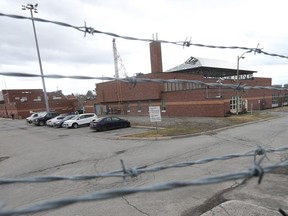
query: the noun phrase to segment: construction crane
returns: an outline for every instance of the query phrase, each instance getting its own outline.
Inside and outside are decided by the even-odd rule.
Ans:
[[[115,74],[115,78],[118,79],[119,79],[121,75],[121,77],[125,77],[127,76],[127,72],[120,55],[117,49],[116,44],[116,40],[114,37],[112,41],[113,45],[113,50],[114,62]],[[120,76],[119,74],[120,71]]]
[[[113,45],[113,52],[114,60],[115,76],[117,89],[116,92],[118,102],[117,113],[120,112],[120,114],[123,110],[122,103],[122,93],[121,84],[119,80],[120,76],[119,75],[119,70],[121,75],[121,76],[126,77],[127,75],[126,69],[120,56],[120,55],[117,50],[116,44],[116,40],[114,37],[112,41]]]

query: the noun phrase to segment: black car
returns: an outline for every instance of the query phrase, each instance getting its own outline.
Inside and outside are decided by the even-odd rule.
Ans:
[[[90,122],[90,128],[97,131],[102,131],[114,129],[120,128],[124,128],[131,127],[130,121],[116,117],[100,117],[102,118],[98,118],[95,120]]]
[[[42,126],[46,124],[46,121],[59,115],[58,113],[54,112],[50,112],[45,115],[41,117],[35,118],[33,122],[34,124],[38,126]]]

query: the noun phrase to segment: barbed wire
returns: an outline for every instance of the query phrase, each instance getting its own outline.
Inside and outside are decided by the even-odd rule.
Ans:
[[[287,91],[288,89],[288,88],[283,87],[267,86],[248,86],[245,84],[225,84],[216,82],[214,83],[209,83],[197,80],[172,79],[158,79],[144,78],[130,77],[120,78],[118,79],[114,77],[102,77],[84,76],[58,75],[54,74],[46,75],[34,74],[30,73],[14,72],[0,72],[0,75],[6,76],[17,77],[25,77],[27,78],[40,77],[56,79],[64,79],[64,78],[84,80],[92,79],[97,80],[101,80],[116,81],[116,80],[135,85],[138,83],[145,83],[149,82],[158,83],[190,83],[197,84],[210,87],[227,88],[229,88],[240,91],[251,90],[272,90]]]
[[[128,188],[112,190],[106,190],[76,197],[58,199],[44,202],[26,207],[22,207],[11,210],[2,210],[4,205],[0,202],[0,216],[5,216],[20,215],[39,212],[63,207],[81,202],[95,201],[115,198],[138,193],[144,193],[169,190],[191,186],[196,186],[220,183],[233,180],[244,179],[248,179],[254,177],[259,177],[258,183],[260,184],[264,173],[272,172],[273,170],[288,166],[288,159],[272,166],[262,167],[260,165],[265,158],[268,160],[267,153],[269,153],[288,150],[288,146],[275,149],[266,149],[259,147],[256,150],[247,152],[243,154],[231,154],[218,157],[202,159],[194,161],[189,161],[165,165],[149,167],[145,166],[139,167],[126,168],[123,161],[121,159],[122,169],[106,173],[94,175],[68,176],[44,176],[28,178],[14,179],[0,179],[0,184],[29,183],[48,182],[66,180],[78,181],[81,180],[89,180],[98,178],[119,177],[124,179],[127,177],[136,177],[143,173],[156,172],[167,169],[174,168],[182,168],[198,164],[202,164],[218,160],[225,160],[248,156],[254,156],[254,160],[250,169],[235,173],[231,173],[188,181],[176,181],[134,188]],[[116,80],[132,84],[148,82],[161,83],[193,83],[210,87],[214,87],[231,88],[238,91],[254,89],[278,90],[283,91],[288,89],[270,86],[251,86],[230,84],[214,83],[208,83],[196,80],[168,79],[170,80],[128,77],[121,79],[117,79],[110,77],[73,76],[53,75],[38,75],[29,73],[7,72],[0,72],[0,75],[6,76],[27,77],[40,77],[62,79],[60,78],[81,79],[88,79],[107,80],[111,81]],[[101,31],[97,30],[92,27],[87,27],[85,21],[84,26],[76,26],[66,23],[57,21],[53,21],[40,18],[33,18],[34,21],[54,24],[75,29],[85,34],[103,34],[114,37],[130,40],[148,42],[153,42],[155,40],[124,36],[114,33]],[[261,49],[236,46],[218,46],[193,43],[191,41],[177,41],[157,40],[158,42],[165,43],[187,47],[194,46],[217,49],[240,49],[270,56],[284,58],[288,59],[288,56],[265,52]],[[0,13],[0,15],[11,18],[33,20],[29,17]],[[286,213],[280,208],[279,212],[286,216]],[[259,155],[263,156],[257,162],[256,158]]]
[[[253,156],[254,158],[252,166],[247,170],[242,171],[235,173],[231,173],[213,176],[212,177],[202,178],[190,181],[174,181],[135,188],[114,189],[101,191],[76,197],[56,199],[24,207],[17,208],[13,210],[2,210],[0,207],[0,216],[6,216],[19,215],[38,212],[60,208],[77,203],[82,202],[105,200],[137,193],[143,193],[164,191],[191,186],[196,186],[220,183],[233,180],[244,179],[249,179],[253,177],[259,177],[258,184],[260,184],[264,173],[268,173],[280,168],[287,167],[288,165],[288,160],[283,161],[274,165],[265,167],[261,167],[261,163],[265,158],[268,159],[266,154],[281,151],[287,151],[288,147],[282,147],[274,149],[270,148],[266,149],[258,146],[256,150],[250,151],[243,154],[234,154],[211,158],[187,162],[183,162],[164,166],[157,166],[142,170],[144,172],[151,172],[160,171],[164,169],[184,167],[193,165],[206,163],[217,160],[224,160],[247,156]],[[83,176],[59,178],[60,179],[47,178],[45,179],[41,177],[37,179],[37,177],[32,180],[31,178],[29,183],[34,183],[41,179],[39,182],[53,180],[90,180],[91,177],[95,178],[95,174],[94,176]],[[128,176],[135,177],[141,172],[142,166],[139,169],[126,169],[122,160],[122,172],[124,171],[124,175],[119,175],[118,177]],[[4,184],[19,183],[16,179],[15,182],[4,182]],[[108,173],[110,175],[121,171],[121,170]],[[260,155],[261,157],[257,162],[256,157]]]
[[[68,24],[63,22],[47,20],[46,19],[38,18],[34,17],[33,20],[39,22],[51,23],[54,24],[66,27],[69,27],[85,33],[86,31],[86,27],[84,26],[76,26]],[[18,15],[6,14],[0,12],[0,16],[3,16],[11,18],[22,19],[32,20],[32,18],[31,17],[27,17]]]
[[[95,28],[86,26],[86,22],[84,22],[84,26],[76,26],[63,22],[47,20],[48,19],[36,18],[34,16],[33,20],[38,22],[42,22],[55,24],[58,25],[75,29],[81,32],[84,32],[85,37],[87,33],[92,35],[97,34],[101,34],[108,35],[108,36],[120,38],[128,40],[140,41],[147,42],[152,42],[156,40],[151,39],[147,39],[128,36],[123,36],[116,33],[108,32],[97,30]],[[237,49],[254,51],[255,55],[257,53],[266,55],[274,57],[278,57],[288,59],[288,56],[272,53],[268,53],[257,47],[258,48],[252,48],[240,46],[226,46],[208,45],[197,43],[191,43],[191,38],[188,42],[188,40],[182,41],[177,41],[159,40],[157,39],[158,42],[163,43],[169,44],[178,45],[185,47],[195,46],[200,47],[218,49]],[[0,17],[1,16],[18,19],[23,19],[32,20],[32,18],[23,16],[10,14],[0,13]]]
[[[121,159],[122,169],[95,175],[67,176],[69,177],[61,176],[41,176],[29,178],[13,179],[0,179],[0,185],[8,184],[21,183],[38,183],[60,181],[64,180],[77,181],[88,180],[100,178],[119,177],[123,178],[128,177],[135,177],[143,173],[157,172],[160,171],[173,168],[181,168],[208,163],[210,162],[222,160],[227,160],[242,157],[247,157],[254,156],[254,161],[256,161],[256,156],[263,155],[267,157],[267,153],[271,153],[278,152],[287,151],[288,147],[272,148],[265,149],[260,146],[256,150],[247,152],[242,154],[230,154],[217,157],[213,157],[209,158],[192,161],[188,161],[176,163],[165,165],[148,167],[146,166],[126,168],[123,161]]]
[[[58,199],[44,202],[26,207],[17,208],[13,210],[8,210],[0,211],[0,216],[9,216],[40,212],[64,207],[77,203],[96,201],[110,199],[123,196],[130,195],[137,193],[144,193],[164,191],[169,190],[191,186],[199,186],[212,184],[221,183],[234,180],[245,179],[249,179],[253,177],[261,177],[264,173],[268,173],[280,168],[288,166],[288,160],[280,163],[272,166],[268,166],[263,168],[256,164],[253,165],[250,169],[236,173],[232,173],[205,178],[193,180],[194,181],[174,181],[165,183],[146,186],[135,188],[114,189],[110,190],[106,190],[75,197]],[[260,183],[260,181],[257,182]]]

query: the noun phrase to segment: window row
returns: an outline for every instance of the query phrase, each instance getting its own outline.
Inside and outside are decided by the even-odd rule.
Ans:
[[[164,83],[164,90],[165,92],[170,91],[178,91],[187,90],[198,89],[202,88],[202,85],[198,83],[194,83],[190,82],[192,83]]]
[[[149,110],[149,106],[152,106],[153,105],[151,101],[148,102],[148,104],[146,103],[139,101],[137,101],[137,112],[142,112],[143,106],[145,107],[147,107],[147,106],[144,106],[147,104],[148,105],[148,110]],[[164,112],[166,111],[166,107],[165,100],[162,100],[161,103],[161,111]],[[131,112],[131,106],[130,102],[127,102],[126,106],[127,108],[127,112]]]

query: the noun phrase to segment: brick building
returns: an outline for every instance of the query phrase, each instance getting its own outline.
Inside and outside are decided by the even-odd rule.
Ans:
[[[46,109],[45,107],[44,94],[42,89],[24,89],[20,90],[18,89],[16,90],[3,90],[0,93],[0,117],[11,117],[12,112],[14,114],[15,118],[22,119],[30,116],[32,112],[36,112],[45,111]],[[77,107],[77,97],[67,97],[60,91],[55,92],[49,92],[47,93],[50,111],[54,111],[60,113],[60,114],[67,113],[75,112],[75,107]]]
[[[288,99],[288,90],[274,90],[262,88],[256,89],[252,89],[238,92],[234,89],[225,87],[225,84],[236,85],[237,81],[237,70],[232,66],[219,61],[191,57],[184,63],[163,73],[162,70],[161,47],[159,42],[155,41],[150,44],[151,68],[152,73],[148,74],[138,74],[134,79],[143,82],[130,82],[112,81],[96,84],[96,90],[97,94],[96,101],[96,114],[105,114],[148,115],[149,106],[160,106],[162,111],[162,116],[196,116],[219,117],[227,115],[225,114],[246,111],[267,109],[275,107],[287,105]],[[254,77],[255,71],[239,69],[239,82],[241,85],[271,87],[272,82],[272,78],[264,78]],[[204,85],[201,82],[215,84],[220,82],[224,85],[214,86]],[[157,79],[162,80],[159,82],[146,82],[150,79]],[[200,82],[188,82],[192,80]],[[239,98],[237,110],[237,98]],[[161,82],[164,80],[168,82]]]

